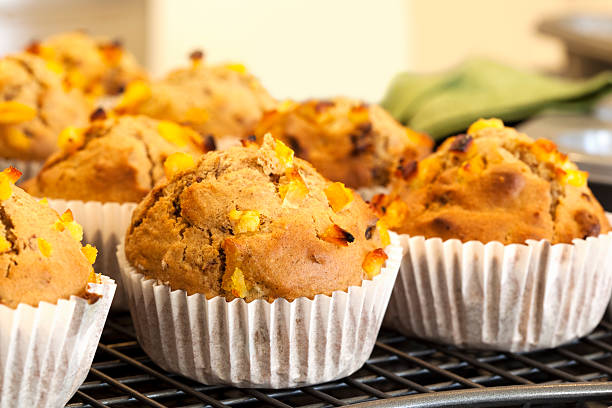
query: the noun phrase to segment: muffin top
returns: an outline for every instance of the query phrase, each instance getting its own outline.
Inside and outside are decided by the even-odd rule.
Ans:
[[[551,141],[544,139],[535,140],[504,125],[499,119],[480,120],[470,127],[467,133],[447,139],[434,154],[419,162],[403,162],[395,171],[390,196],[374,198],[389,228],[401,233],[446,239],[456,238],[462,241],[476,240],[482,242],[499,241],[505,244],[522,243],[529,239],[545,239],[553,243],[571,243],[573,239],[594,236],[610,231],[610,225],[601,206],[587,186],[587,173],[580,171]]]
[[[133,266],[147,277],[169,284],[171,288],[185,290],[188,294],[201,293],[207,297],[222,296],[229,300],[241,298],[246,300],[283,298],[290,300],[303,296],[311,298],[318,294],[329,294],[336,290],[344,290],[378,274],[387,257],[381,248],[389,243],[388,233],[365,202],[355,193],[341,184],[327,181],[307,162],[293,157],[293,152],[283,143],[268,136],[260,148],[253,143],[203,155],[194,167],[178,173],[168,182],[156,186],[139,205],[134,214],[125,242],[126,257]]]
[[[0,172],[0,303],[12,308],[23,302],[36,307],[40,301],[54,303],[59,299],[68,298],[72,295],[87,296],[86,287],[88,282],[98,282],[98,277],[92,272],[97,250],[89,245],[81,247],[82,229],[73,219],[70,210],[60,216],[44,202],[37,201],[14,184],[21,174],[12,167]]]
[[[62,129],[71,124],[82,125],[86,123],[89,107],[82,93],[78,90],[66,91],[62,83],[62,76],[50,70],[44,60],[26,53],[22,53],[0,58],[0,157],[27,160],[43,160],[55,150],[57,138]]]
[[[117,108],[118,112],[137,113],[160,119],[172,120],[190,127],[204,135],[213,135],[216,139],[228,136],[242,137],[250,132],[265,110],[272,109],[275,105],[275,101],[262,86],[256,78],[247,72],[241,64],[209,65],[202,63],[202,53],[193,53],[192,58],[192,67],[175,70],[162,80],[149,84],[138,82],[129,87]]]
[[[402,126],[383,109],[376,105],[368,105],[360,101],[340,97],[330,100],[309,100],[302,103],[284,102],[275,110],[266,112],[255,129],[255,135],[260,139],[268,132],[283,141],[295,150],[296,155],[308,161],[327,178],[343,182],[353,188],[378,186],[389,184],[390,174],[400,158],[407,160],[418,160],[431,152],[433,142],[427,135],[415,132]]]
[[[70,88],[77,88],[92,96],[113,95],[122,92],[128,83],[140,79],[146,78],[146,74],[133,55],[124,49],[119,41],[113,41],[103,37],[93,37],[81,31],[75,31],[54,35],[41,42],[32,42],[26,51],[38,55],[54,66],[57,70],[65,73],[66,83]]]
[[[177,152],[187,152],[198,155],[206,151],[206,141],[195,131],[168,121],[159,121],[143,116],[106,117],[104,111],[100,109],[93,113],[88,127],[81,129],[70,127],[63,131],[59,140],[61,149],[47,160],[40,172],[35,178],[24,183],[23,187],[31,194],[40,197],[60,198],[70,200],[109,202],[139,202],[158,180],[164,177],[164,161],[171,154]]]

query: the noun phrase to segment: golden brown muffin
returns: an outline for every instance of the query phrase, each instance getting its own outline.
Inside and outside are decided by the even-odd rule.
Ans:
[[[89,106],[79,90],[66,91],[62,84],[62,77],[48,68],[44,60],[26,53],[20,53],[0,59],[0,157],[24,160],[43,160],[55,151],[57,138],[62,129],[69,125],[81,125],[86,124]]]
[[[92,267],[97,251],[89,245],[81,247],[82,229],[72,218],[72,214],[68,211],[60,217],[57,213],[46,204],[37,201],[14,184],[21,174],[13,168],[9,168],[0,173],[0,303],[15,309],[20,302],[35,306],[41,301],[54,303],[59,299],[68,298],[72,295],[86,296],[86,286],[88,282],[96,282],[98,278],[93,272]]]
[[[392,171],[400,158],[407,160],[418,160],[431,152],[434,143],[427,135],[413,131],[402,126],[383,109],[376,105],[368,105],[360,101],[340,97],[330,100],[309,100],[299,104],[288,101],[282,104],[275,110],[267,112],[255,129],[255,134],[259,140],[268,132],[285,142],[295,150],[296,155],[310,162],[323,175],[331,180],[340,181],[353,188],[387,185]]]
[[[555,145],[547,139],[534,140],[505,126],[497,119],[481,120],[471,126],[467,133],[450,138],[441,145],[435,153],[420,162],[405,162],[396,169],[391,196],[378,199],[376,205],[385,214],[383,218],[390,228],[400,233],[447,239],[456,238],[462,241],[476,240],[482,242],[499,241],[505,244],[522,243],[529,239],[545,239],[553,243],[571,243],[572,239],[594,236],[610,231],[610,225],[602,208],[587,186],[587,174],[581,171],[563,154],[559,153]]]
[[[381,248],[389,242],[388,234],[365,202],[356,194],[339,183],[333,183],[320,176],[308,162],[293,157],[293,152],[281,142],[268,137],[260,149],[253,143],[203,155],[195,167],[179,173],[168,182],[155,187],[136,209],[126,237],[125,247],[127,259],[138,271],[189,294],[202,293],[208,298],[220,295],[229,300],[239,297],[246,300],[309,297],[346,289],[378,274],[386,256]]]
[[[205,142],[201,136],[191,129],[166,121],[159,121],[143,116],[125,116],[117,118],[106,118],[104,111],[99,110],[92,114],[92,121],[87,129],[67,128],[60,138],[61,150],[49,158],[36,178],[24,183],[24,189],[34,196],[72,200],[110,202],[139,202],[158,180],[164,177],[163,163],[168,156],[176,152],[187,152],[198,155],[206,151]]]
[[[76,31],[54,35],[40,42],[34,42],[28,47],[27,51],[40,56],[61,71],[65,72],[67,85],[72,88],[77,88],[92,96],[113,95],[122,92],[127,84],[133,81],[146,78],[146,74],[133,55],[124,49],[120,42],[101,37],[93,37],[81,31]]]
[[[192,58],[192,67],[175,70],[162,80],[149,85],[142,82],[137,82],[129,86],[117,108],[118,112],[143,114],[154,118],[170,120],[189,126],[203,135],[212,135],[218,139],[228,136],[240,138],[251,131],[265,110],[271,109],[277,104],[255,77],[248,73],[241,64],[209,65],[203,63],[201,53],[193,53]]]

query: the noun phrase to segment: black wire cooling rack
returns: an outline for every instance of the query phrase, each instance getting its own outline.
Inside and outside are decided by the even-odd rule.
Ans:
[[[381,331],[372,356],[358,372],[344,379],[314,386],[282,390],[250,389],[203,385],[177,375],[165,372],[151,361],[137,343],[129,315],[118,315],[109,318],[88,377],[67,406],[71,408],[98,407],[126,408],[131,407],[181,407],[185,408],[208,407],[329,407],[350,405],[354,407],[484,407],[499,406],[522,407],[581,407],[596,408],[612,406],[612,324],[604,322],[589,336],[566,346],[544,351],[527,353],[475,352],[404,337],[392,331]]]

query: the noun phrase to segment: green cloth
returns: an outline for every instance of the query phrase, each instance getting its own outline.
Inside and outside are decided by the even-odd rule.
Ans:
[[[492,61],[483,59],[473,59],[446,73],[438,74],[424,74],[400,73],[392,82],[381,104],[399,121],[416,130],[425,132],[437,140],[449,135],[465,131],[471,123],[479,118],[499,117],[506,122],[516,122],[548,108],[561,109],[583,110],[591,105],[597,98],[612,89],[612,72],[603,72],[588,80],[571,80],[542,75],[518,69]]]

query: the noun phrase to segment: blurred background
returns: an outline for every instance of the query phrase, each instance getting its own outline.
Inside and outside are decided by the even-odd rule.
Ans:
[[[18,51],[32,41],[56,33],[76,29],[120,39],[157,79],[172,69],[189,64],[187,55],[195,49],[203,49],[209,62],[241,62],[258,77],[274,97],[299,99],[345,95],[383,104],[397,119],[417,130],[426,132],[439,141],[446,136],[466,129],[468,123],[482,116],[496,116],[536,137],[549,137],[590,175],[591,184],[608,208],[612,209],[612,98],[612,1],[606,0],[389,0],[385,1],[339,0],[279,1],[193,0],[0,0],[0,54]],[[499,65],[478,62],[460,65],[474,56],[486,57]],[[592,82],[561,81],[557,78],[586,78],[601,72]],[[428,84],[421,93],[411,92],[423,83]],[[440,72],[439,76],[422,74]]]
[[[359,0],[260,1],[218,0],[0,0],[0,54],[17,51],[32,39],[71,29],[84,28],[94,34],[105,34],[122,39],[155,76],[160,76],[172,68],[187,63],[187,53],[196,48],[203,48],[209,61],[241,61],[259,77],[274,96],[298,98],[343,94],[378,102],[394,74],[405,70],[428,72],[448,69],[471,55],[484,55],[516,66],[557,73],[568,68],[569,61],[564,43],[557,38],[541,33],[538,27],[543,21],[562,16],[584,14],[593,16],[612,15],[612,2],[607,0],[464,0],[460,1],[418,0],[363,1]]]

